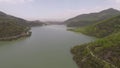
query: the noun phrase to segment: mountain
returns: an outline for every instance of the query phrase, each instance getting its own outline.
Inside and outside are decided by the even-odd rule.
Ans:
[[[36,21],[28,21],[24,19],[20,18],[10,15],[7,14],[3,12],[0,12],[0,17],[2,20],[5,19],[13,21],[20,25],[29,26],[29,27],[36,26],[40,26],[44,24],[44,22]]]
[[[112,34],[117,32],[120,31],[120,14],[119,16],[113,17],[109,19],[102,21],[99,22],[93,25],[92,25],[85,27],[80,28],[72,29],[72,31],[79,32],[92,36],[99,37],[100,38],[105,37]]]
[[[100,12],[87,14],[83,14],[67,20],[63,23],[66,23],[68,27],[78,27],[87,26],[92,24],[96,24],[94,23],[108,19],[112,17],[114,17],[118,15],[120,15],[120,11],[117,10],[112,8],[111,8],[104,10]]]
[[[75,56],[73,58],[74,60],[80,68],[120,68],[120,15],[118,15],[118,16],[110,18],[111,19],[107,19],[103,21],[100,21],[92,25],[85,27],[73,29],[73,31],[79,32],[89,35],[94,36],[100,38],[90,43],[87,43],[82,45],[76,46],[71,49],[71,53]]]
[[[48,25],[60,25],[64,24],[63,21],[45,21],[44,23]]]
[[[29,21],[29,25],[30,27],[34,27],[38,26],[47,25],[45,23],[38,20],[34,20],[36,21]]]
[[[11,15],[5,14],[7,13],[0,12],[0,18],[1,22],[4,21],[8,21],[15,22],[20,25],[29,26],[28,22],[25,20],[21,18],[15,17]]]
[[[2,12],[0,12],[0,40],[8,40],[17,39],[17,38],[30,35],[30,31],[29,33],[30,28],[26,20],[19,18],[6,14]]]
[[[73,58],[76,62],[79,67],[80,68],[120,68],[120,32],[116,33],[115,33],[111,35],[101,39],[97,40],[94,42],[92,42],[90,43],[77,46],[75,46],[75,47],[71,49],[71,53],[75,56]]]

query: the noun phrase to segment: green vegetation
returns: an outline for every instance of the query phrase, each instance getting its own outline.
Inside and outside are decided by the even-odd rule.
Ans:
[[[0,21],[0,38],[8,37],[13,36],[15,36],[21,34],[23,32],[25,32],[26,27],[17,25],[18,24],[12,23],[3,22],[1,23]]]
[[[76,46],[71,49],[71,53],[75,56],[73,58],[76,62],[80,68],[120,68],[120,14],[119,16],[113,17],[109,19],[103,20],[89,26],[82,27],[78,27],[73,29],[69,29],[69,30],[77,32],[79,32],[92,36],[98,37],[99,39],[93,42],[81,45]]]
[[[97,41],[86,44],[81,45],[79,46],[75,46],[75,47],[71,49],[71,53],[74,54],[74,58],[73,58],[76,62],[81,68],[120,68],[120,57],[119,59],[120,55],[120,41],[119,43],[120,39],[120,32],[119,32],[117,33],[116,33],[107,37],[106,37],[102,39],[97,40]]]
[[[38,20],[34,21],[29,21],[29,25],[30,27],[34,27],[39,26],[46,25],[46,24]]]
[[[116,16],[118,17],[115,17],[102,21],[90,26],[80,28],[72,29],[71,30],[71,31],[80,32],[81,32],[88,35],[94,36],[100,38],[105,37],[113,33],[115,33],[119,31],[120,31],[120,16]]]
[[[27,21],[22,19],[11,16],[6,14],[2,12],[0,12],[0,40],[9,40],[18,38],[22,36],[25,36],[31,34],[29,31],[30,29],[29,24],[28,26]]]
[[[38,21],[29,21],[16,17],[6,14],[2,12],[0,12],[0,40],[10,40],[15,39],[26,36],[30,36],[31,34],[31,33],[30,31],[29,33],[30,27],[37,26],[41,26],[45,23]]]
[[[100,12],[96,13],[84,14],[77,16],[73,18],[69,19],[63,23],[66,23],[68,27],[79,27],[88,26],[96,23],[100,21],[102,21],[108,19],[112,17],[114,17],[118,15],[120,15],[120,11],[119,11],[115,9],[111,8],[110,9],[104,10]]]

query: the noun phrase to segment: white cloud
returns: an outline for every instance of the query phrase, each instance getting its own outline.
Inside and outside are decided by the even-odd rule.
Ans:
[[[35,0],[0,0],[0,3],[10,3],[14,4],[21,3],[31,2]]]

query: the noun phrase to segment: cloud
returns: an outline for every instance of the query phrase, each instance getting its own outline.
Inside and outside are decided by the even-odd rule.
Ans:
[[[114,8],[120,10],[120,0],[106,0],[109,5],[105,5],[111,8]]]
[[[21,3],[25,3],[35,1],[33,0],[0,0],[0,3],[9,3],[14,4]]]
[[[115,3],[118,3],[119,5],[120,1],[120,0],[107,0]]]
[[[120,3],[120,0],[114,0],[117,2],[115,3]]]

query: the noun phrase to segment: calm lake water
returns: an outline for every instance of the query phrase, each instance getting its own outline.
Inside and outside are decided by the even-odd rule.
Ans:
[[[77,66],[74,61],[73,62],[72,56],[70,52],[70,49],[74,46],[78,44],[82,44],[88,42],[89,42],[95,39],[95,38],[90,37],[85,35],[72,32],[68,31],[66,31],[66,26],[62,25],[48,25],[50,26],[36,27],[32,28],[32,36],[28,38],[25,38],[14,41],[8,42],[0,42],[0,68],[77,68]]]

